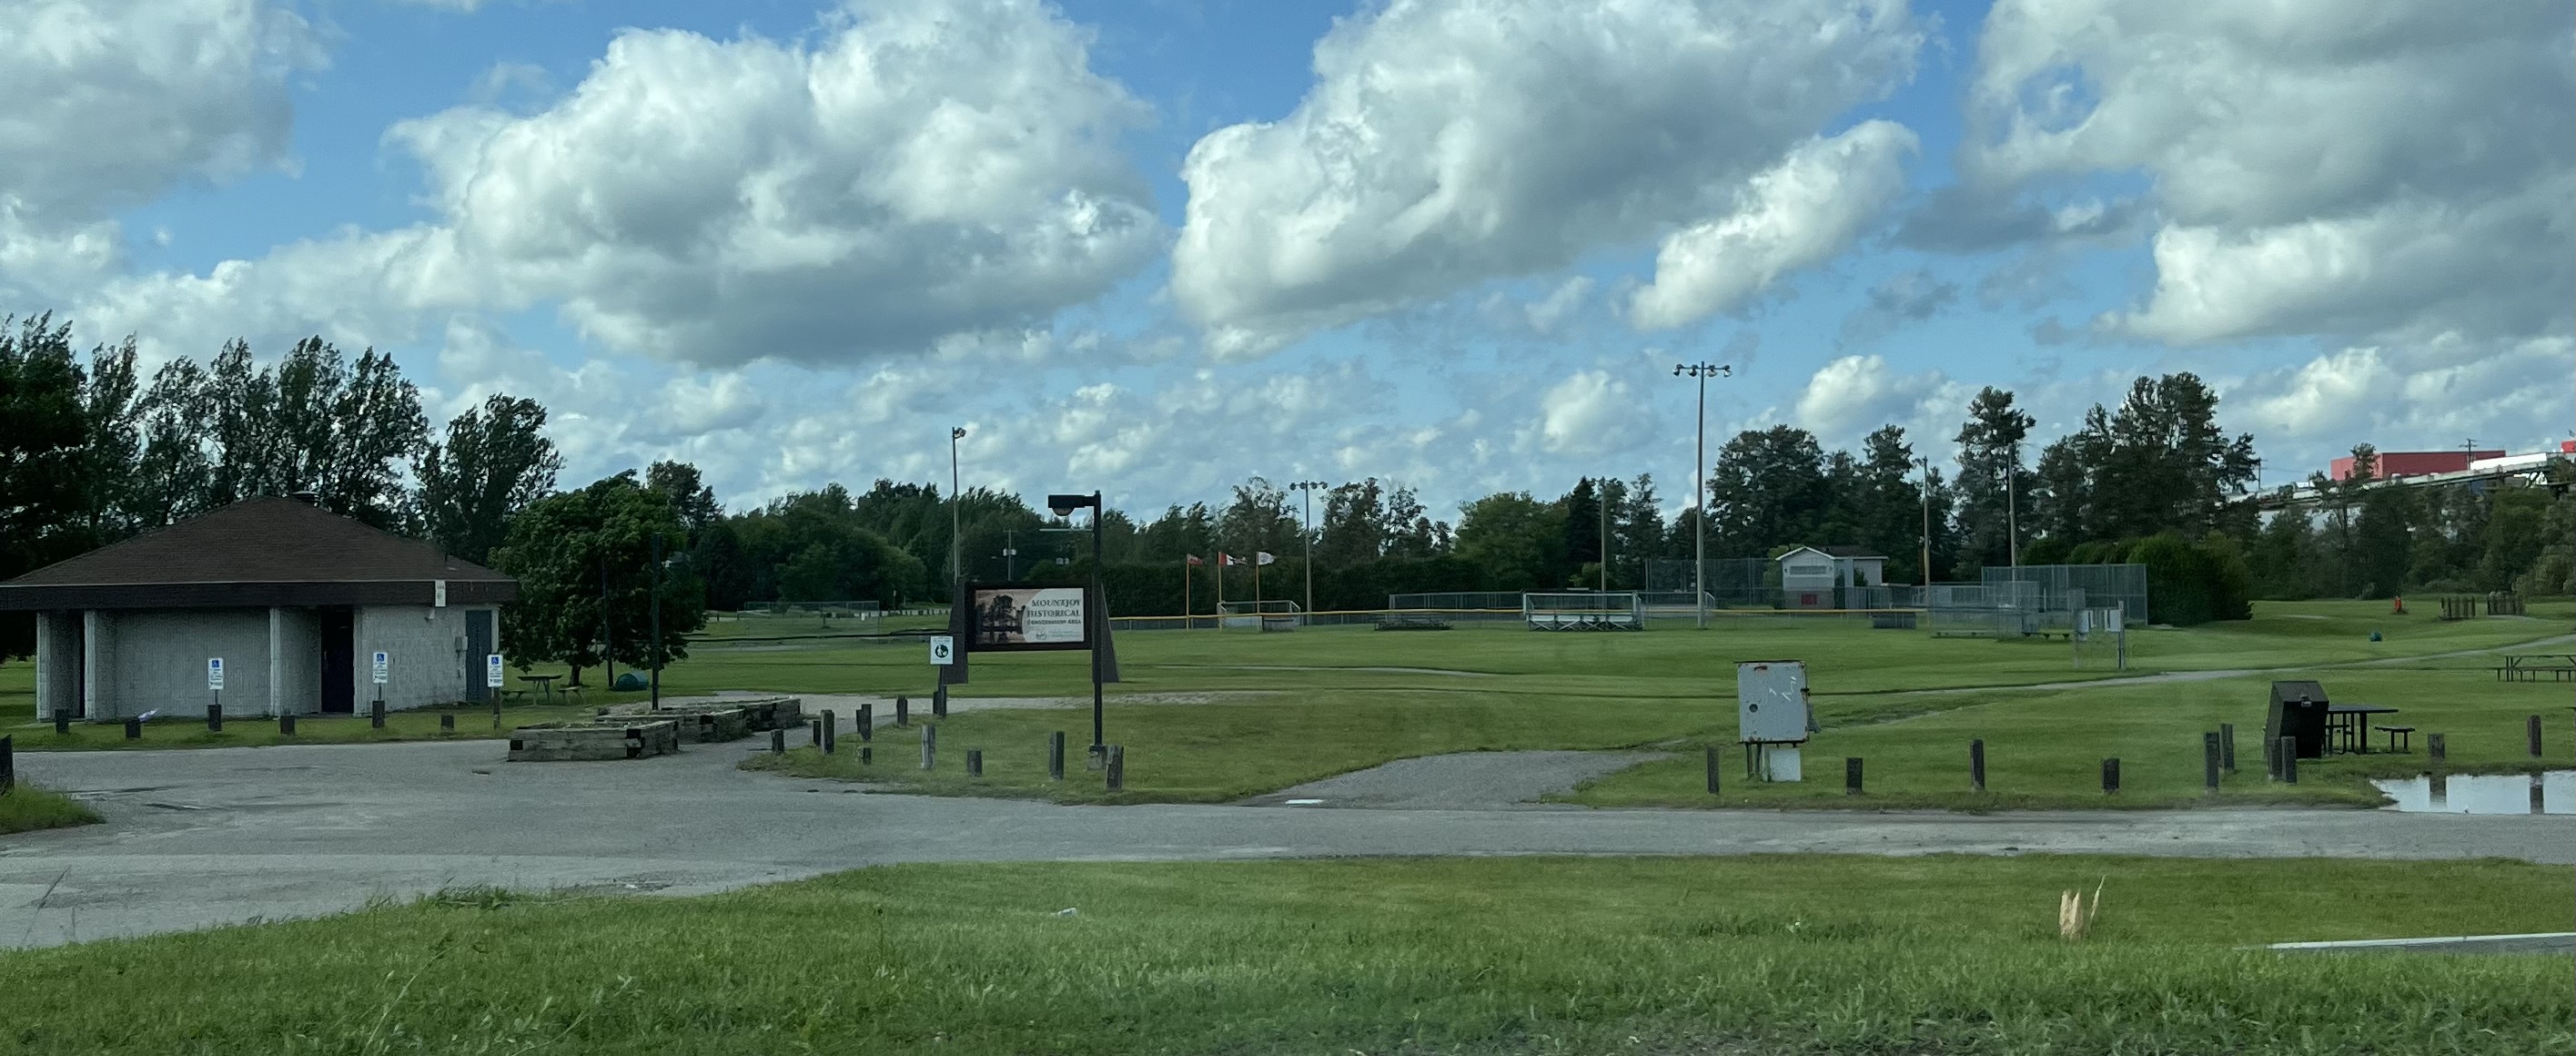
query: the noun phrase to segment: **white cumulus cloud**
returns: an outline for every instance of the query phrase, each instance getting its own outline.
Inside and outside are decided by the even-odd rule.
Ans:
[[[2569,55],[2576,10],[2554,0],[2285,0],[2256,4],[2175,4],[2159,0],[2001,0],[1986,23],[1968,109],[1970,133],[1959,164],[1968,182],[1994,191],[2095,174],[2141,173],[2151,182],[2157,284],[2143,307],[2104,315],[2099,325],[2114,332],[2181,344],[2266,335],[2523,337],[2566,330],[2576,269],[2576,135],[2576,64]]]
[[[1690,226],[1665,238],[1658,252],[1654,281],[1636,292],[1631,303],[1632,320],[1642,328],[1672,328],[1742,304],[1785,273],[1834,259],[1904,191],[1902,160],[1917,148],[1917,137],[1899,124],[1873,119],[1835,137],[1817,139],[1795,149],[1777,165],[1753,176],[1740,191],[1737,209],[1724,217]]]
[[[1905,427],[1917,453],[1936,453],[1944,447],[1970,397],[1970,390],[1937,370],[1899,376],[1882,356],[1839,356],[1814,372],[1795,403],[1796,423],[1817,435],[1827,447],[1856,447],[1861,437],[1882,426],[1892,424]]]
[[[1220,352],[1262,352],[1317,327],[1337,324],[1489,279],[1555,270],[1596,246],[1638,242],[1729,208],[1739,187],[1856,104],[1880,97],[1909,76],[1922,34],[1897,0],[1798,0],[1754,5],[1701,0],[1571,4],[1547,0],[1399,0],[1341,23],[1315,47],[1316,85],[1285,119],[1220,128],[1193,147],[1181,172],[1191,194],[1173,260],[1172,293]]]
[[[1098,295],[1148,261],[1167,241],[1144,184],[1115,142],[1147,109],[1088,65],[1089,34],[1034,0],[893,0],[828,12],[815,34],[790,41],[634,29],[619,34],[581,82],[552,107],[524,116],[473,105],[398,124],[386,139],[420,159],[428,174],[435,221],[391,232],[350,232],[193,275],[144,275],[100,298],[120,321],[202,309],[205,332],[328,330],[325,321],[364,316],[379,341],[430,313],[555,307],[598,348],[715,365],[769,358],[821,363],[927,348],[956,335],[1015,331]]]

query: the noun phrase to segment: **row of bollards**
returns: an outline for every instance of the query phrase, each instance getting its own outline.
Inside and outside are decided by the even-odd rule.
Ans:
[[[2202,734],[2204,794],[2215,795],[2220,789],[2223,775],[2236,773],[2236,732],[2233,723],[2221,723],[2218,730]],[[2299,783],[2296,738],[2282,737],[2264,743],[2268,779],[2287,784]],[[1982,739],[1973,739],[1969,746],[1970,781],[1973,792],[1987,792],[1985,746]],[[1721,771],[1717,746],[1709,745],[1704,748],[1705,790],[1711,797],[1721,793]],[[1845,757],[1845,792],[1852,797],[1864,794],[1865,765],[1862,757]],[[2122,781],[2119,757],[2105,757],[2101,762],[2101,787],[2105,794],[2118,793]],[[2526,721],[2527,749],[2534,758],[2543,755],[2541,716],[2531,715]],[[2447,759],[2447,741],[2444,733],[2428,733],[2426,745],[2429,760],[2439,764]]]
[[[837,752],[837,715],[828,708],[809,721],[809,743],[828,756]],[[1093,755],[1093,769],[1104,769],[1107,788],[1112,791],[1123,790],[1124,760],[1122,745],[1111,745]],[[1064,780],[1067,737],[1063,731],[1050,732],[1048,742],[1048,772],[1051,780]],[[920,726],[920,770],[931,771],[937,768],[937,725],[926,723]],[[855,717],[862,741],[872,740],[872,705],[862,704]],[[968,777],[983,777],[983,750],[976,747],[965,752]],[[769,752],[783,755],[787,750],[786,731],[772,730]],[[905,718],[908,707],[905,698],[897,697],[898,724]],[[872,763],[872,748],[862,745],[861,763]]]

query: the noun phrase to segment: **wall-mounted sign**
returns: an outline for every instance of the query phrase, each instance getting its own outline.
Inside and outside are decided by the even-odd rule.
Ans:
[[[434,580],[433,585],[433,606],[442,608],[447,606],[447,580]]]
[[[1081,587],[1045,587],[1021,585],[978,585],[970,588],[970,637],[968,649],[980,651],[1088,649],[1087,590]]]
[[[942,666],[952,665],[955,661],[955,642],[953,636],[942,635],[930,637],[930,655],[932,664]]]

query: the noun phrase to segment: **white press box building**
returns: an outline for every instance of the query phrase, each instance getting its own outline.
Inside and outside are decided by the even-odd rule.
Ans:
[[[62,708],[87,721],[113,721],[155,710],[164,715],[203,715],[214,696],[208,685],[209,659],[223,659],[222,704],[227,715],[352,713],[366,710],[377,697],[372,654],[388,654],[382,698],[391,710],[485,700],[485,656],[499,652],[498,606],[516,598],[518,583],[510,577],[294,499],[254,498],[0,583],[0,610],[37,613],[36,692],[40,719]]]

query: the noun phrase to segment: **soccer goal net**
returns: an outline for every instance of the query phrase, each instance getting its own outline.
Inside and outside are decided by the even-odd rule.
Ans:
[[[1525,623],[1533,630],[1642,630],[1646,627],[1644,601],[1637,592],[1589,592],[1528,593],[1522,594],[1522,610]]]

